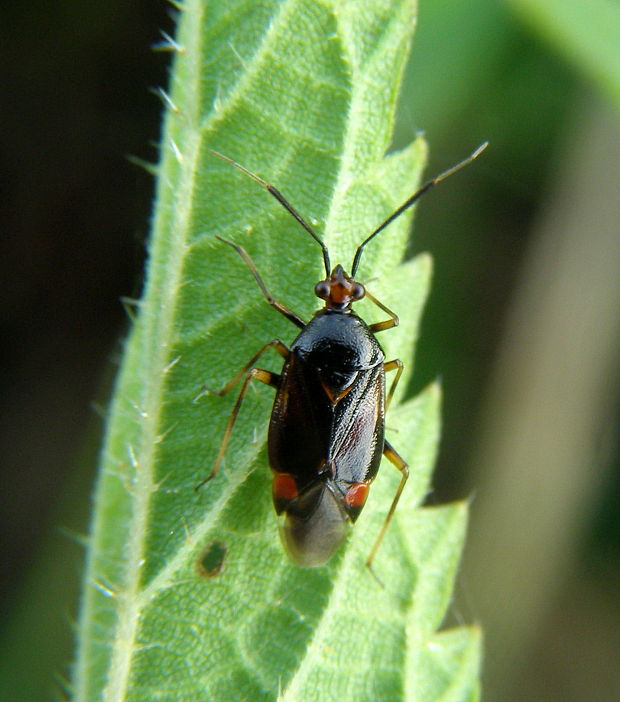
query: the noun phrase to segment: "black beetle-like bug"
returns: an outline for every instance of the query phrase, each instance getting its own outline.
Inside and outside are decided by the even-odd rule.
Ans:
[[[277,389],[267,437],[269,461],[273,474],[273,500],[276,513],[285,515],[280,537],[290,557],[299,566],[316,566],[325,563],[334,553],[346,536],[348,524],[356,521],[367,499],[369,487],[376,475],[383,455],[401,472],[401,479],[384,522],[366,561],[370,567],[392,518],[408,477],[408,465],[384,437],[384,416],[403,369],[400,359],[387,360],[374,334],[398,325],[398,317],[369,293],[355,278],[363,249],[375,236],[407,209],[426,191],[472,161],[486,146],[485,142],[467,158],[422,186],[360,244],[354,257],[350,275],[338,264],[332,271],[327,248],[308,223],[289,203],[277,189],[231,159],[216,152],[212,153],[230,163],[264,187],[322,247],[326,278],[315,285],[314,293],[326,303],[307,323],[271,296],[250,257],[242,247],[221,237],[217,238],[233,247],[247,264],[268,303],[302,330],[288,349],[278,338],[268,342],[253,357],[224,387],[211,393],[224,396],[245,376],[241,390],[231,413],[212,471],[197,487],[214,477],[223,459],[233,426],[251,380],[256,379]],[[350,307],[365,296],[389,316],[388,320],[367,325]],[[274,348],[285,360],[280,375],[253,366],[268,348]],[[385,389],[386,371],[397,371],[386,395]]]

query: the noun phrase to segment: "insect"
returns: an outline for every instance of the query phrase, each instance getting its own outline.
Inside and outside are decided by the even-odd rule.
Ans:
[[[244,248],[218,235],[218,239],[235,249],[249,268],[267,302],[301,330],[289,348],[277,338],[266,343],[234,377],[219,390],[207,390],[213,394],[224,396],[244,377],[243,383],[229,419],[211,472],[196,488],[202,486],[216,475],[223,460],[234,424],[251,381],[257,380],[274,388],[276,392],[268,433],[269,464],[273,473],[272,495],[276,514],[285,516],[280,531],[283,544],[292,561],[301,566],[318,566],[328,561],[346,537],[348,526],[356,521],[364,506],[383,455],[399,470],[401,477],[390,507],[366,561],[370,568],[394,514],[408,477],[408,464],[384,437],[384,417],[404,368],[400,359],[387,360],[374,334],[398,326],[398,316],[375,298],[355,278],[363,251],[368,243],[432,187],[473,161],[488,144],[484,143],[468,157],[423,185],[371,233],[357,248],[349,276],[340,264],[331,269],[328,249],[309,224],[276,188],[231,159],[214,151],[214,155],[228,162],[262,186],[287,210],[321,247],[326,277],[315,285],[314,294],[325,302],[308,323],[271,295],[253,262]],[[367,298],[386,314],[389,319],[367,325],[352,309],[352,303]],[[280,375],[254,366],[267,349],[273,349],[285,360]],[[396,373],[386,394],[386,372]]]

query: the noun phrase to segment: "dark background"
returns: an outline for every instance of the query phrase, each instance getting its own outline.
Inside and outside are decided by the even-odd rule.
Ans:
[[[619,330],[617,284],[618,194],[620,129],[611,94],[567,48],[556,53],[553,38],[500,3],[483,0],[437,3],[424,0],[401,104],[394,146],[402,145],[424,128],[431,148],[429,176],[459,160],[486,138],[492,143],[477,164],[428,195],[418,209],[411,253],[429,249],[435,256],[435,281],[419,344],[413,391],[441,376],[445,395],[444,436],[432,502],[472,497],[473,525],[453,611],[455,621],[481,621],[487,633],[487,700],[619,700],[620,471],[617,446]],[[1,496],[0,700],[48,700],[62,688],[71,661],[82,552],[106,404],[128,320],[121,298],[139,295],[153,189],[152,177],[134,159],[156,162],[162,105],[150,89],[166,85],[169,56],[149,49],[161,39],[159,29],[174,32],[171,5],[148,1],[81,3],[58,0],[5,7],[0,54],[3,91],[0,140],[1,313],[2,333],[0,451],[4,489]]]

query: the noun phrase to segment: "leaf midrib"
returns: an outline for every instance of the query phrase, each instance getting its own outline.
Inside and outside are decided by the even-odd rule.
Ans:
[[[133,509],[128,533],[127,566],[124,590],[118,593],[118,614],[107,683],[103,695],[106,702],[125,699],[142,601],[139,595],[140,583],[148,532],[149,504],[154,491],[154,460],[158,445],[158,431],[163,404],[162,399],[166,384],[166,369],[169,364],[170,341],[174,331],[174,321],[177,309],[176,305],[187,244],[193,189],[182,185],[177,190],[185,196],[176,202],[170,236],[177,240],[170,246],[166,263],[166,272],[157,311],[142,309],[140,323],[144,325],[143,338],[148,347],[142,357],[150,360],[150,365],[144,367],[143,377],[147,379],[144,402],[140,408],[142,420],[141,442],[133,488]],[[186,126],[184,152],[180,161],[182,182],[192,181],[199,153],[200,132]],[[190,38],[192,42],[200,43],[200,22],[193,24],[194,32]],[[199,88],[199,73],[197,67],[188,65],[193,74],[191,82]],[[166,155],[167,159],[176,158],[171,149]],[[199,90],[194,90],[189,95],[199,96]],[[197,3],[196,13],[200,14],[200,3]],[[159,221],[155,226],[166,226]],[[153,299],[150,295],[144,297],[148,300]]]

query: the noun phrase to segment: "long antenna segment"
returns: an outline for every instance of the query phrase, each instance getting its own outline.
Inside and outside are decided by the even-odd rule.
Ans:
[[[410,197],[361,243],[357,249],[353,262],[351,272],[351,279],[355,276],[364,247],[378,234],[408,209],[425,193],[434,186],[446,179],[469,164],[480,155],[488,145],[488,141],[485,141],[466,158],[426,183]],[[208,149],[213,155],[229,163],[261,185],[287,210],[321,247],[327,279],[331,272],[329,253],[327,247],[304,218],[299,213],[276,188],[232,159],[214,150]]]
[[[329,278],[331,271],[329,253],[327,247],[306,221],[299,213],[284,197],[276,188],[232,159],[214,150],[208,149],[212,154],[229,163],[247,175],[267,190],[301,225],[321,247],[326,273],[326,277]]]
[[[468,165],[481,154],[488,145],[488,141],[486,141],[479,146],[466,158],[426,183],[410,197],[396,210],[376,229],[359,245],[354,258],[350,276],[354,278],[358,267],[363,249],[373,238],[409,208],[425,193],[434,186]]]

